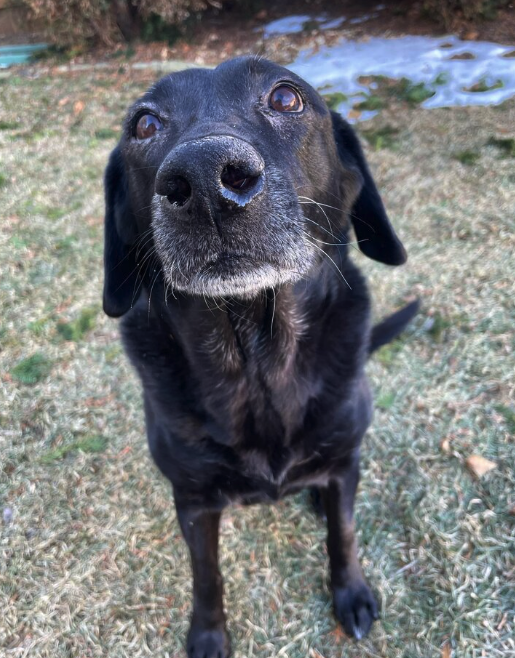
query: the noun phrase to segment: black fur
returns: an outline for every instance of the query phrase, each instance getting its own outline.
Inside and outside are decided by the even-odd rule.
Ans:
[[[156,464],[172,483],[179,521],[190,550],[194,581],[194,607],[187,648],[189,658],[226,658],[230,651],[223,610],[222,581],[217,562],[218,524],[222,509],[232,502],[251,503],[273,501],[307,486],[317,487],[328,519],[328,545],[335,612],[347,633],[358,638],[367,633],[378,610],[357,561],[352,519],[353,501],[359,477],[359,445],[373,414],[364,368],[368,353],[400,331],[414,312],[413,307],[370,333],[370,299],[364,279],[347,254],[351,222],[364,254],[391,265],[404,262],[407,256],[388,219],[358,141],[349,125],[328,110],[320,96],[295,74],[264,60],[244,58],[227,62],[213,71],[193,70],[164,77],[129,111],[122,140],[112,155],[106,173],[105,313],[123,317],[121,327],[124,346],[142,381],[149,446]],[[291,84],[302,95],[304,111],[294,114],[277,113],[269,106],[269,93],[279,83]],[[135,126],[142,113],[157,115],[164,127],[148,140],[135,139]],[[229,167],[237,166],[251,182],[245,194],[220,182]],[[191,188],[186,202],[177,202],[176,182],[185,179]]]

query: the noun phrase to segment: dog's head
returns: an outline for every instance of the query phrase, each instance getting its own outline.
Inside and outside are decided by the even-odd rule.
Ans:
[[[175,290],[212,297],[251,297],[264,290],[303,278],[316,267],[335,242],[343,242],[351,221],[361,250],[373,259],[393,265],[402,264],[407,256],[390,223],[354,132],[340,116],[330,111],[318,93],[304,81],[286,69],[260,58],[241,58],[224,63],[214,70],[194,69],[168,75],[155,84],[128,112],[121,141],[112,154],[105,175],[106,198],[104,310],[111,316],[120,316],[130,308],[148,270],[160,268],[167,285]]]

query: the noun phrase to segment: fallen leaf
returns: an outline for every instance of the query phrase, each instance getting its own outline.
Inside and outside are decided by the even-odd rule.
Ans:
[[[311,649],[310,652],[310,658],[324,658],[324,656],[319,652],[315,649]]]
[[[65,97],[61,99],[60,99],[57,106],[62,107],[68,103],[70,99],[69,97]]]
[[[502,618],[498,626],[497,627],[497,631],[501,631],[502,629],[505,625],[507,621],[508,617],[507,613],[504,613]]]
[[[79,115],[84,110],[85,104],[83,101],[77,101],[74,103],[73,110],[75,116]]]
[[[337,626],[334,631],[330,633],[337,642],[347,639],[345,638],[347,637],[344,632],[340,626]]]
[[[441,652],[441,658],[451,658],[452,654],[451,646],[447,641],[443,646]]]
[[[441,442],[440,445],[441,449],[444,453],[449,454],[450,452],[450,441],[448,438],[444,438]]]
[[[116,456],[116,458],[121,458],[132,452],[132,448],[131,446],[127,446],[121,450]]]
[[[65,300],[55,308],[55,310],[58,314],[63,312],[63,311],[67,309],[72,301],[72,297],[69,297]]]
[[[466,460],[466,464],[469,469],[472,473],[478,477],[481,477],[490,471],[496,468],[497,464],[494,462],[485,458],[480,455],[470,455]]]

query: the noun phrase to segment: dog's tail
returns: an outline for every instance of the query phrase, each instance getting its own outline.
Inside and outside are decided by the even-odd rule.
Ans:
[[[384,345],[390,342],[394,339],[403,331],[419,310],[420,306],[420,300],[416,299],[383,320],[372,328],[371,337],[368,351],[369,355]]]

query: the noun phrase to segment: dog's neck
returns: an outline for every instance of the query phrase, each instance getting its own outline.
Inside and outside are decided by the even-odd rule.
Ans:
[[[285,284],[275,289],[269,289],[250,299],[231,298],[213,299],[168,292],[165,302],[158,302],[158,314],[170,326],[171,332],[182,345],[189,357],[195,360],[199,358],[214,362],[222,373],[233,373],[246,368],[255,361],[267,372],[276,376],[291,366],[301,342],[306,336],[312,323],[317,322],[336,294],[337,287],[332,271],[324,263],[313,276],[294,284]],[[158,292],[153,298],[163,298]]]
[[[184,381],[185,395],[196,404],[190,410],[202,427],[201,431],[219,443],[234,444],[243,442],[249,449],[281,450],[295,434],[312,400],[324,400],[323,389],[327,382],[345,398],[345,386],[351,387],[362,371],[366,359],[369,301],[365,283],[356,267],[349,261],[343,261],[341,270],[350,287],[345,286],[334,268],[324,265],[310,278],[269,291],[251,300],[213,300],[170,292],[165,300],[165,283],[159,278],[145,289],[132,313],[127,314],[122,329],[126,344],[149,384],[157,390],[166,390],[168,378],[172,378],[176,386]],[[145,361],[156,363],[155,369],[146,369]]]
[[[232,298],[226,299],[202,298],[182,295],[168,296],[165,306],[161,306],[162,315],[169,323],[175,338],[179,341],[190,358],[198,359],[215,364],[221,373],[235,373],[248,367],[254,361],[261,362],[266,370],[283,370],[295,355],[299,340],[305,332],[307,320],[305,316],[306,294],[300,296],[293,285],[283,285],[279,289],[263,291],[260,295],[248,300]],[[269,358],[273,359],[271,363],[262,363]]]
[[[308,362],[312,364],[317,359],[309,353],[316,351],[320,319],[330,306],[336,290],[335,279],[322,268],[314,277],[292,285],[284,285],[275,290],[269,290],[250,300],[233,299],[217,300],[169,293],[165,303],[163,299],[164,291],[153,288],[151,308],[155,319],[162,323],[163,330],[180,346],[193,372],[202,372],[200,383],[203,398],[211,415],[215,417],[223,410],[226,415],[223,425],[230,426],[229,434],[240,435],[250,407],[254,418],[268,418],[267,425],[270,430],[270,415],[277,414],[278,436],[290,435],[301,417],[299,410],[314,393],[297,371]]]

